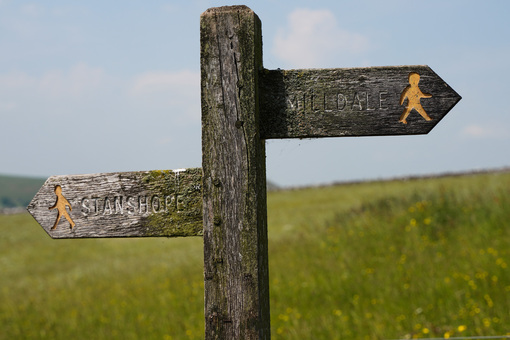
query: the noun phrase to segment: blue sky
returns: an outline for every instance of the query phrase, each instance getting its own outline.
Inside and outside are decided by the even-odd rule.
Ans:
[[[229,1],[46,1],[42,2],[0,0],[0,173],[36,176],[195,167],[201,166],[199,51],[199,16],[209,7],[237,4]],[[428,65],[464,98],[427,136],[362,137],[267,141],[267,179],[286,186],[326,183],[340,181],[501,167],[510,165],[510,108],[506,104],[509,90],[510,30],[510,1],[287,1],[244,1],[262,20],[265,67],[271,69],[356,67],[398,65]]]

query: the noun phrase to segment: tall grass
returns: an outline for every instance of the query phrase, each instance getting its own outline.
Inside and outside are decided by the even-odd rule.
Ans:
[[[0,339],[203,339],[203,271],[202,240],[198,238],[168,239],[135,239],[51,240],[29,215],[1,216],[0,251]]]
[[[510,174],[485,175],[402,182],[385,182],[274,192],[268,195],[270,283],[272,335],[273,339],[381,339],[501,335],[510,333],[510,256],[508,248],[510,240]],[[203,265],[202,242],[201,238],[151,239],[51,240],[28,215],[0,216],[0,339],[203,339]]]
[[[368,184],[321,189],[296,191],[293,195],[277,192],[270,200],[272,209],[295,210],[287,216],[277,216],[278,223],[269,224],[281,233],[271,244],[271,285],[273,338],[279,339],[366,339],[476,336],[510,334],[510,275],[508,267],[510,260],[510,175],[505,175],[482,176]],[[329,207],[318,215],[300,212],[316,205]],[[296,224],[287,223],[293,214],[297,214]],[[342,191],[342,198],[329,200]]]

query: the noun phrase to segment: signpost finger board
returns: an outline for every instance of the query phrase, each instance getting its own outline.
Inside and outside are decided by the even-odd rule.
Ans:
[[[48,234],[53,238],[93,238],[116,237],[169,237],[202,235],[202,202],[201,191],[202,173],[200,168],[164,171],[153,171],[102,173],[90,175],[52,176],[47,180],[28,206],[28,210]]]

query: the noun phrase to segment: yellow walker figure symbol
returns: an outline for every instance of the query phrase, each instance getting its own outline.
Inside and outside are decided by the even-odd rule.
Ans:
[[[60,185],[57,185],[54,190],[57,197],[56,203],[51,207],[48,209],[51,210],[56,208],[58,211],[58,215],[53,227],[52,226],[51,230],[57,229],[56,228],[62,216],[63,215],[69,222],[71,226],[71,229],[73,229],[75,225],[74,221],[71,218],[66,209],[66,206],[69,206],[70,211],[72,211],[72,207],[68,200],[64,197],[62,193],[62,189]]]
[[[425,111],[420,102],[420,98],[430,98],[433,96],[430,94],[424,93],[419,89],[418,84],[420,80],[420,75],[412,71],[409,75],[409,84],[404,90],[401,95],[400,100],[400,105],[404,105],[403,104],[406,98],[408,99],[407,105],[404,110],[398,121],[407,124],[406,119],[410,113],[413,109],[417,111],[424,119],[428,121],[432,120]]]

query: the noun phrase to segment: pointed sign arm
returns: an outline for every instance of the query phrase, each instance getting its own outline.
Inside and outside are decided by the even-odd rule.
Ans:
[[[260,102],[261,136],[265,139],[393,135],[403,135],[426,134],[454,107],[461,97],[428,66],[402,66],[324,69],[282,70],[261,70],[260,75]],[[416,100],[411,99],[414,93]]]
[[[32,200],[27,209],[48,234],[53,238],[83,238],[138,237],[160,236],[167,237],[190,236],[201,236],[203,232],[202,223],[202,172],[200,168],[171,170],[106,173],[88,175],[52,176],[44,184]]]

